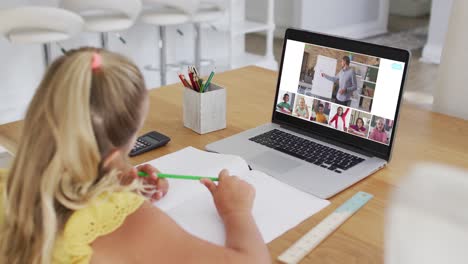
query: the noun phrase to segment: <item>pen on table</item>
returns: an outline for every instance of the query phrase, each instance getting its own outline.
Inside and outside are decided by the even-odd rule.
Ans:
[[[205,178],[214,181],[218,181],[218,178],[212,177],[194,176],[184,175],[168,174],[162,173],[158,173],[157,176],[159,178],[169,178],[174,179],[193,180],[200,180]],[[147,173],[140,171],[138,173],[139,178],[140,177],[149,177],[149,175]]]

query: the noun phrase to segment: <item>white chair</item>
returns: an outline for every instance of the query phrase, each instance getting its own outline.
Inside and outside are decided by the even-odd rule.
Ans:
[[[468,251],[465,247],[468,243],[468,211],[466,207],[468,199],[468,171],[447,166],[437,165],[427,163],[418,166],[405,178],[400,183],[392,196],[386,218],[385,251],[385,264],[409,264],[418,263],[431,264],[448,263],[455,264],[468,262]]]
[[[192,15],[191,22],[194,22],[195,36],[194,55],[195,59],[194,63],[197,69],[201,69],[202,60],[201,55],[202,51],[201,42],[201,24],[213,22],[222,18],[225,14],[225,6],[222,2],[218,1],[210,0],[212,1],[201,1],[197,9]]]
[[[115,32],[127,30],[135,23],[141,11],[142,5],[141,0],[62,0],[61,7],[74,12],[82,16],[85,22],[84,30],[90,32],[96,32],[100,33],[102,47],[108,49],[108,44],[109,32]],[[117,34],[120,40],[124,43],[126,42],[121,36]]]
[[[66,10],[52,7],[29,6],[0,10],[0,34],[4,35],[10,42],[14,43],[25,44],[36,43],[43,44],[44,60],[46,67],[51,63],[51,48],[50,43],[62,41],[70,38],[81,32],[84,22],[82,18],[76,14]]]
[[[184,0],[143,0],[143,10],[140,16],[140,19],[142,23],[158,27],[160,37],[158,46],[160,55],[159,65],[159,69],[149,66],[145,67],[145,69],[159,71],[160,73],[160,81],[161,85],[167,85],[167,76],[168,66],[172,69],[177,69],[181,67],[177,65],[167,65],[167,45],[166,30],[167,26],[174,26],[186,24],[190,18],[190,14],[194,11],[193,7],[197,5],[198,1]]]

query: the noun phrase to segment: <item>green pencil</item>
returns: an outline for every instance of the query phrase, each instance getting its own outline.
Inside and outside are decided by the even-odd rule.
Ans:
[[[218,181],[218,178],[212,177],[195,176],[181,175],[170,174],[158,173],[157,176],[159,178],[170,178],[174,179],[193,180],[199,180],[204,178],[209,179],[213,181]],[[139,178],[140,177],[148,177],[149,175],[147,173],[140,171],[138,173]]]
[[[213,78],[215,73],[213,72],[215,71],[212,71],[208,79],[205,83],[202,88],[202,92],[205,92],[206,88],[207,90],[209,86],[211,82],[211,81]]]

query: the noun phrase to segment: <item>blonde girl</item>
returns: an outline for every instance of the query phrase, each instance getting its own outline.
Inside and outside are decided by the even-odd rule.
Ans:
[[[302,117],[303,118],[308,119],[310,115],[309,110],[304,97],[300,97],[299,100],[299,104],[296,106],[295,113],[298,117]]]
[[[254,190],[250,185],[225,171],[220,172],[218,186],[208,180],[201,180],[213,196],[214,202],[226,228],[226,247],[221,247],[199,239],[188,234],[163,212],[151,205],[151,201],[162,198],[169,188],[167,182],[156,177],[157,170],[149,165],[133,168],[126,158],[145,119],[148,106],[147,91],[141,74],[135,65],[122,56],[100,49],[85,48],[68,53],[54,62],[45,75],[27,111],[20,145],[12,167],[0,179],[0,263],[18,264],[31,263],[180,263],[269,263],[269,255],[252,217],[251,211],[254,197]],[[137,169],[152,174],[152,178],[143,182],[136,177]]]

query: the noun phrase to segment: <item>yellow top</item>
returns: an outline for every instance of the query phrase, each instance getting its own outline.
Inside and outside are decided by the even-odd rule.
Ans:
[[[325,115],[323,113],[317,112],[316,115],[316,122],[322,123],[326,124],[327,123],[327,119]]]
[[[133,213],[141,206],[144,201],[143,197],[137,194],[130,192],[117,192],[115,193],[106,193],[101,195],[90,203],[88,207],[73,212],[66,224],[62,234],[57,239],[53,254],[53,264],[60,264],[65,263],[82,264],[89,263],[93,252],[90,244],[97,238],[113,232],[122,225],[127,216]],[[0,203],[0,222],[3,217],[3,212],[2,203]],[[0,177],[6,172],[0,169]]]

